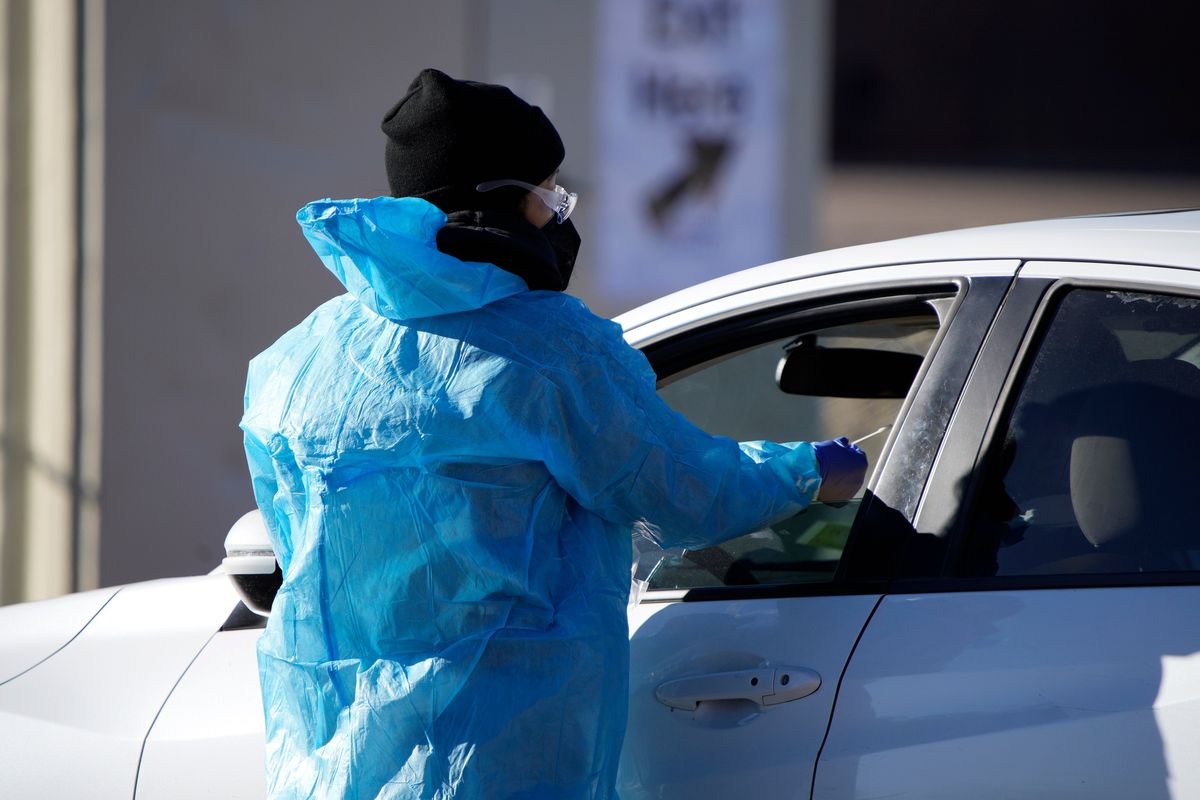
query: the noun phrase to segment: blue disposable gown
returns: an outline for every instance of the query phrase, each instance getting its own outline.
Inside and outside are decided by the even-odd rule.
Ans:
[[[811,445],[739,444],[707,435],[667,407],[655,393],[655,376],[642,355],[624,342],[619,327],[592,314],[581,301],[561,293],[528,290],[521,279],[490,264],[462,262],[435,249],[444,214],[422,199],[384,199],[312,202],[297,217],[319,257],[350,291],[321,306],[250,363],[242,425],[256,499],[268,523],[284,580],[258,648],[266,724],[268,788],[274,798],[611,798],[626,720],[631,527],[644,519],[665,546],[702,547],[799,510],[811,500],[820,481]]]

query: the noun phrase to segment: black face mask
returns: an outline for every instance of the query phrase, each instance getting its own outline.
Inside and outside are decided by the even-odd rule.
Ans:
[[[564,290],[569,283],[581,243],[581,239],[573,223],[568,219],[561,223],[553,219],[540,230],[553,248],[555,260]]]
[[[437,233],[437,249],[466,261],[476,261],[492,263],[521,277],[532,290],[547,290],[562,291],[567,288],[580,244],[580,237],[569,220],[561,224],[552,221],[539,230],[515,210],[491,210],[487,211],[459,211],[448,214],[448,222]]]

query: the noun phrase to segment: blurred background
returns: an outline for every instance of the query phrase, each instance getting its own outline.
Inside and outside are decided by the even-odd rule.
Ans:
[[[421,68],[434,65],[456,77],[505,83],[547,111],[567,143],[560,183],[581,195],[575,218],[584,242],[572,290],[605,316],[719,274],[810,251],[951,228],[1053,216],[1200,205],[1200,114],[1193,44],[1200,8],[1166,0],[977,0],[968,4],[919,0],[441,0],[436,4],[385,0],[3,0],[0,4],[0,253],[0,603],[143,579],[206,572],[219,564],[226,530],[252,503],[238,427],[246,362],[338,289],[294,226],[294,211],[313,198],[385,195],[381,118]]]

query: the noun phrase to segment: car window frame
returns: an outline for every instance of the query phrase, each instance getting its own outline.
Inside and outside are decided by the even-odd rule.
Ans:
[[[965,576],[960,575],[969,525],[980,485],[994,465],[997,439],[1006,429],[1030,369],[1064,296],[1078,289],[1193,297],[1200,300],[1200,271],[1154,265],[1040,261],[1023,264],[961,396],[960,405],[968,414],[957,415],[946,435],[943,453],[939,455],[916,517],[914,530],[945,540],[946,548],[940,563],[928,574],[897,572],[887,592],[905,594],[982,591],[1200,585],[1200,571],[1055,575]],[[966,479],[961,491],[954,487]]]
[[[718,358],[772,341],[809,327],[816,328],[874,312],[902,310],[907,303],[923,303],[932,298],[952,298],[949,308],[939,314],[939,329],[899,413],[880,456],[880,469],[874,469],[863,508],[857,516],[833,579],[827,582],[714,587],[647,592],[641,599],[643,603],[789,597],[876,594],[885,586],[891,574],[862,577],[849,566],[854,556],[865,551],[855,544],[875,502],[872,487],[897,484],[889,469],[897,443],[911,440],[910,421],[923,414],[934,393],[943,405],[949,394],[951,410],[957,402],[969,371],[960,367],[964,349],[976,354],[1013,276],[945,276],[938,278],[886,281],[839,292],[797,298],[684,328],[674,335],[657,337],[641,348],[662,382]],[[696,350],[704,344],[719,341],[724,345],[697,358]],[[932,454],[919,477],[922,485],[932,466]],[[938,393],[925,389],[936,384]]]

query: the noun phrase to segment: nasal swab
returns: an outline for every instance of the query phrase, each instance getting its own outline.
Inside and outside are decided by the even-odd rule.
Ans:
[[[889,430],[892,426],[891,424],[886,424],[873,432],[851,442],[852,445],[857,445],[885,431]]]

